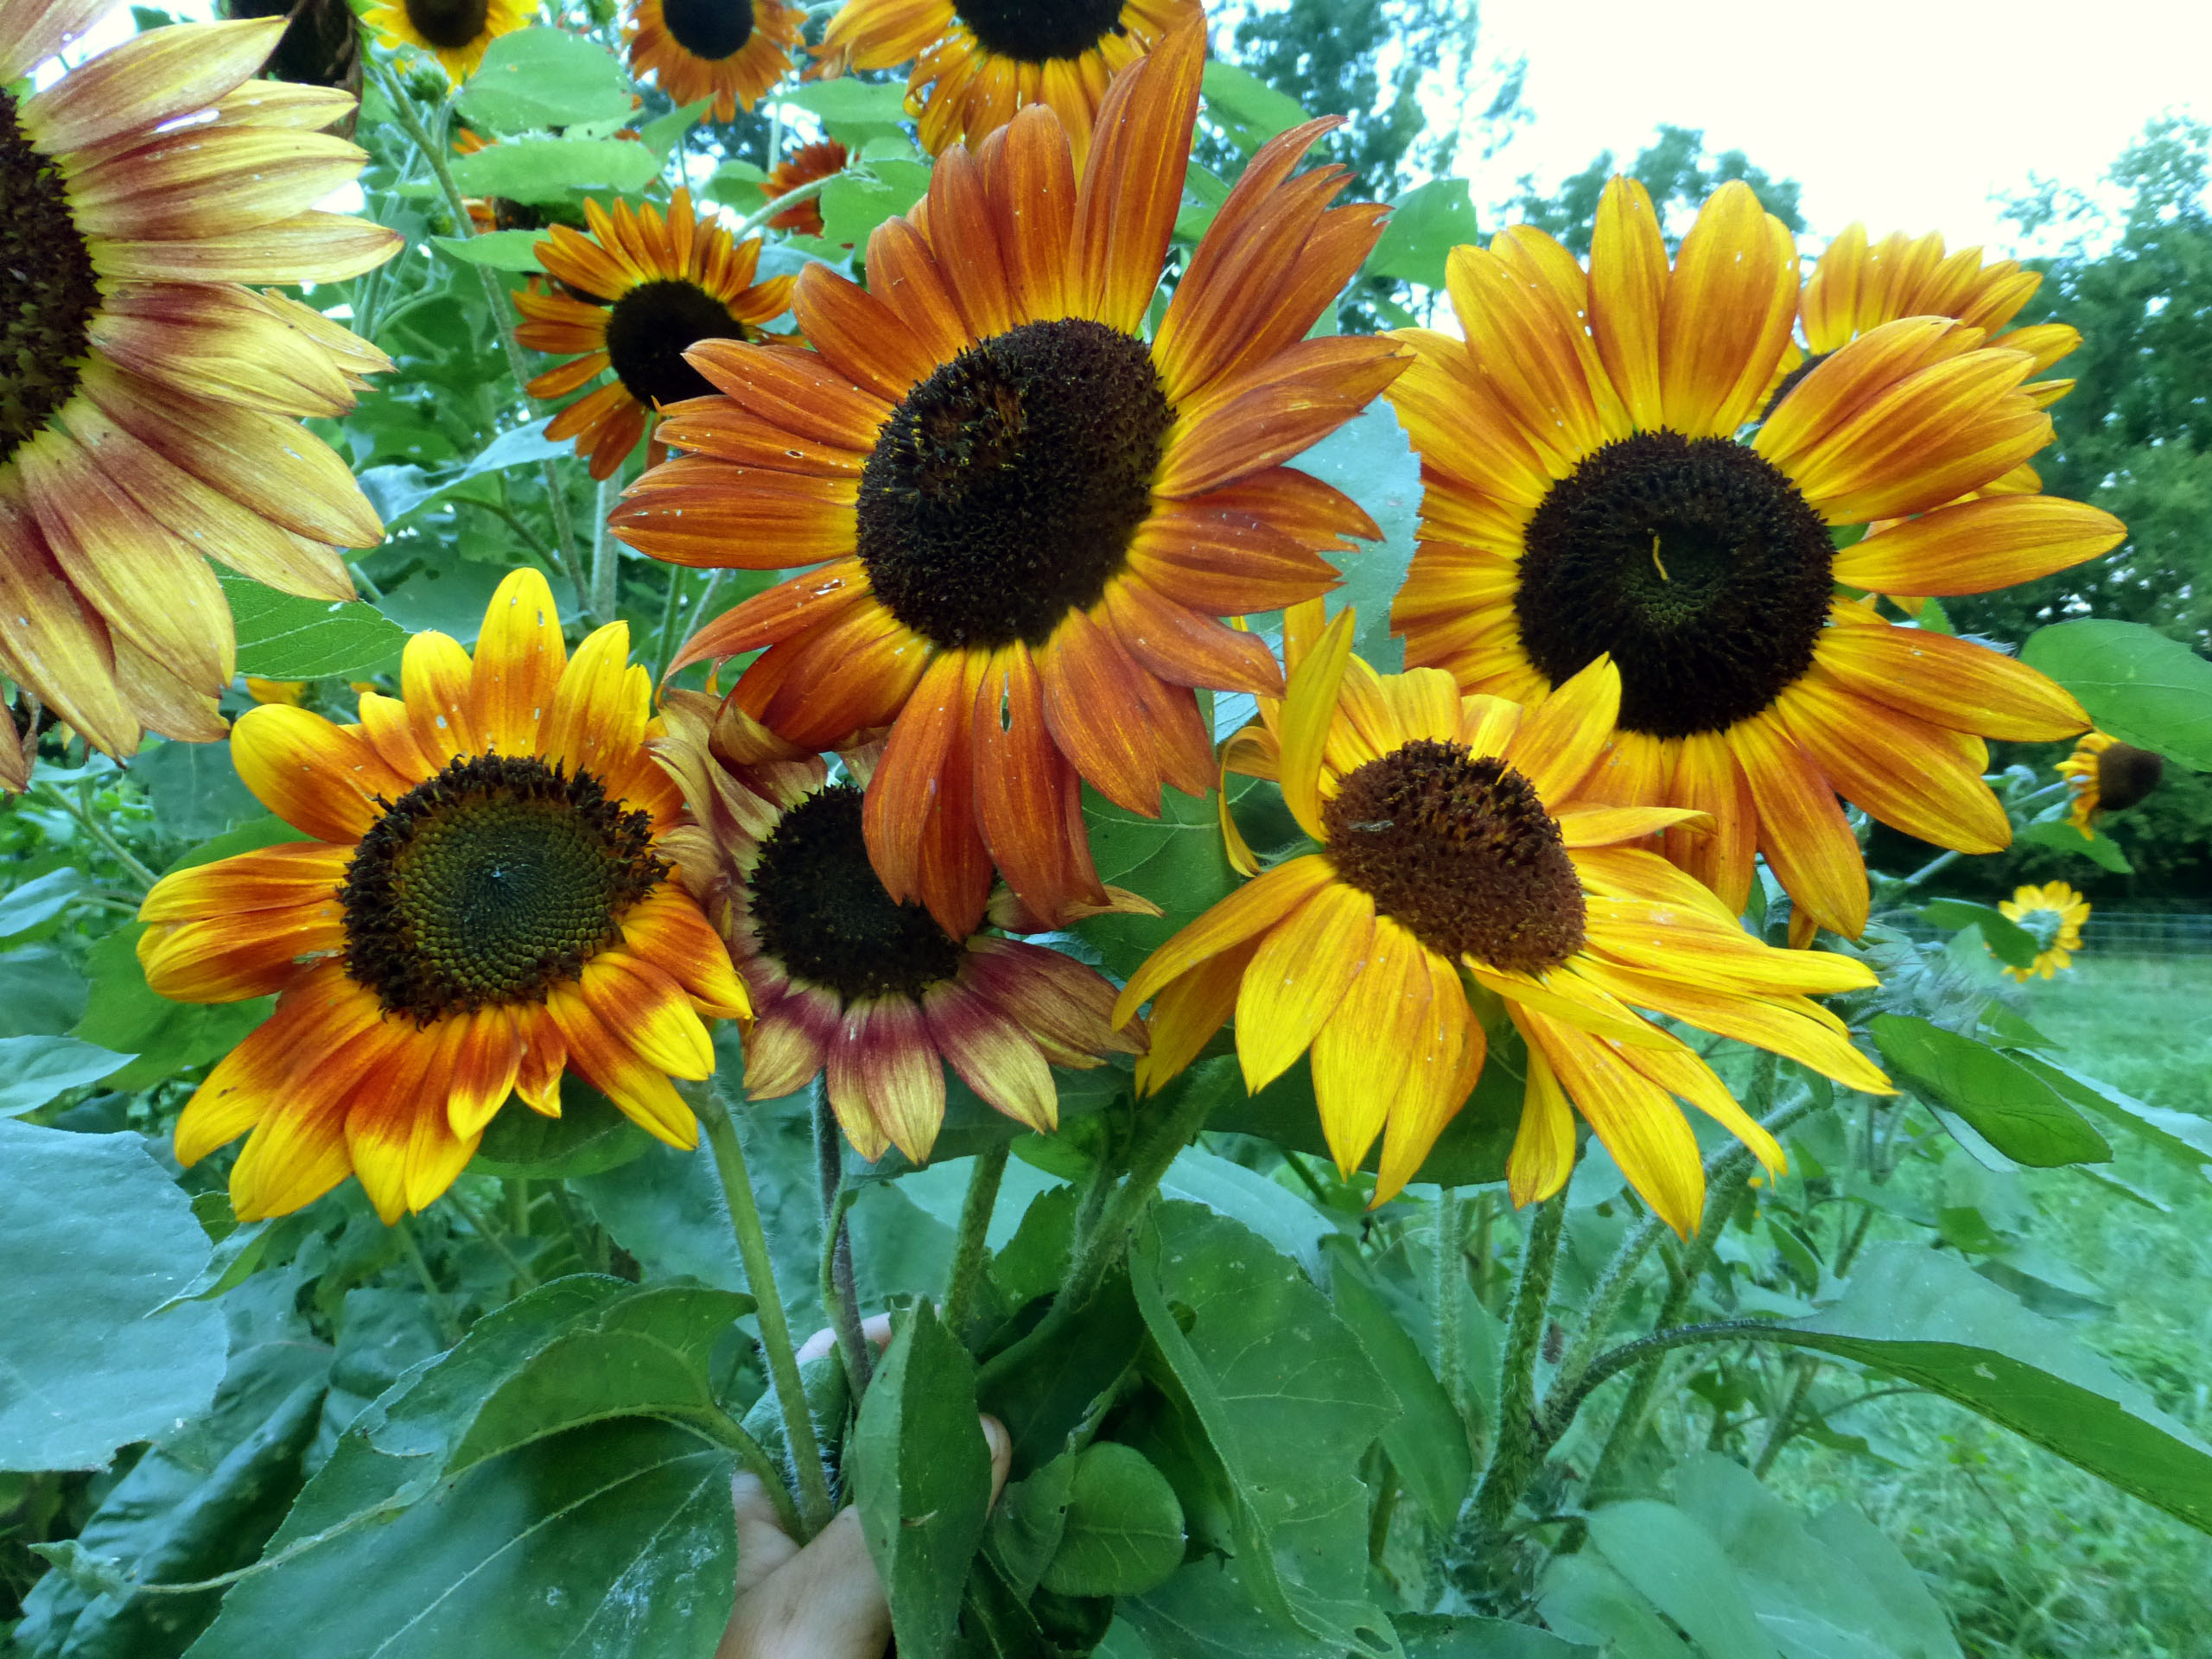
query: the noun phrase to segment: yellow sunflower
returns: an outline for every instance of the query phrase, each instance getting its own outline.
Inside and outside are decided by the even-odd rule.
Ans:
[[[675,104],[683,107],[712,96],[709,119],[721,123],[734,120],[740,106],[747,111],[791,68],[791,50],[798,44],[805,13],[769,0],[637,0],[625,21],[632,74],[641,80],[651,74]]]
[[[2093,837],[2097,819],[2105,812],[2122,810],[2139,804],[2158,787],[2163,778],[2164,761],[2160,754],[2127,745],[2105,733],[2094,730],[2081,738],[2073,753],[2055,768],[2068,781],[2072,795],[2069,821],[2088,839]]]
[[[1341,168],[1289,175],[1325,121],[1287,132],[1255,157],[1195,253],[1149,346],[1141,336],[1178,210],[1203,60],[1204,34],[1193,22],[1117,79],[1079,181],[1059,119],[1043,105],[1026,110],[975,156],[957,146],[938,162],[926,201],[870,237],[866,291],[814,264],[800,276],[793,308],[810,348],[706,341],[688,357],[724,395],[673,412],[662,436],[685,454],[645,475],[610,522],[632,546],[672,563],[758,569],[819,565],[713,620],[678,653],[681,663],[765,649],[734,686],[738,704],[790,742],[820,750],[863,729],[892,728],[865,814],[870,855],[894,898],[919,899],[955,938],[979,925],[996,867],[1033,912],[1049,920],[1104,901],[1082,825],[1079,778],[1127,810],[1155,816],[1164,784],[1201,796],[1212,785],[1212,745],[1193,687],[1278,693],[1281,672],[1264,645],[1216,620],[1318,596],[1338,580],[1319,551],[1376,531],[1357,505],[1284,462],[1358,412],[1402,367],[1396,346],[1372,337],[1305,337],[1379,235],[1381,208],[1327,206],[1344,181]]]
[[[690,347],[708,340],[758,340],[766,323],[789,309],[793,278],[785,275],[754,283],[761,243],[758,238],[736,245],[726,228],[696,219],[688,189],[677,188],[664,221],[658,208],[616,201],[611,217],[594,200],[585,203],[590,236],[557,224],[536,247],[545,271],[575,292],[515,292],[514,302],[526,321],[517,330],[520,344],[552,354],[573,354],[571,360],[535,377],[526,388],[531,397],[550,399],[576,391],[611,367],[617,378],[573,402],[553,418],[546,431],[555,441],[572,438],[595,480],[612,476],[665,405],[712,392],[713,388],[683,355]],[[574,293],[601,296],[607,303],[588,303]]]
[[[911,62],[907,104],[932,155],[954,143],[978,144],[1027,105],[1042,103],[1058,114],[1081,165],[1111,79],[1179,29],[1203,15],[1202,0],[849,0],[831,19],[817,54],[829,73],[888,68]]]
[[[1130,979],[1115,1008],[1119,1020],[1152,1001],[1152,1052],[1139,1068],[1140,1087],[1154,1091],[1188,1063],[1230,1014],[1247,1087],[1262,1089],[1309,1049],[1322,1128],[1340,1170],[1350,1173],[1382,1136],[1376,1204],[1399,1192],[1465,1100],[1484,1065],[1489,1037],[1470,996],[1511,1020],[1529,1046],[1528,1085],[1508,1175],[1516,1204],[1550,1196],[1567,1180],[1576,1148],[1571,1108],[1580,1112],[1647,1203],[1681,1233],[1696,1227],[1705,1192],[1700,1153],[1675,1097],[1703,1109],[1779,1172],[1783,1154],[1692,1048],[1636,1010],[1643,1009],[1785,1055],[1859,1090],[1891,1093],[1885,1076],[1853,1046],[1843,1022],[1808,998],[1875,983],[1864,964],[1833,953],[1779,950],[1755,938],[1698,882],[1633,842],[1699,819],[1687,808],[1612,804],[1590,790],[1622,696],[1621,676],[1600,658],[1532,710],[1491,696],[1462,696],[1440,670],[1383,677],[1350,653],[1351,613],[1320,630],[1318,605],[1287,617],[1288,696],[1230,743],[1233,769],[1280,780],[1286,806],[1320,849],[1270,868],[1171,938]]]
[[[781,742],[733,705],[682,691],[671,693],[658,754],[683,789],[689,822],[668,832],[667,845],[743,975],[759,1017],[747,1037],[746,1090],[754,1101],[790,1095],[826,1071],[827,1096],[849,1140],[872,1163],[892,1144],[916,1164],[927,1160],[945,1111],[944,1065],[992,1107],[1038,1132],[1058,1128],[1058,1097],[1050,1067],[1095,1068],[1107,1054],[1143,1052],[1143,1032],[1119,1033],[1109,1020],[1116,988],[1092,969],[1059,952],[1004,935],[1042,929],[1003,887],[995,891],[986,928],[955,940],[920,906],[893,900],[870,866],[861,831],[861,797],[876,755],[873,746],[846,754],[846,776],[833,782],[822,758]],[[1115,891],[1115,907],[1158,913],[1147,901]]]
[[[1747,898],[1754,853],[1761,851],[1796,899],[1800,938],[1814,923],[1855,937],[1869,902],[1861,851],[1836,796],[1916,837],[1969,852],[2008,845],[2010,823],[1982,779],[1987,737],[2050,741],[2088,723],[2069,694],[1999,651],[1885,620],[1835,596],[1836,585],[1910,595],[1983,593],[2079,563],[2122,540],[2120,521],[2087,505],[2029,493],[1967,499],[2050,441],[2050,419],[2021,387],[2037,361],[1951,318],[1911,317],[1880,325],[1832,353],[1790,387],[1751,434],[1797,311],[1796,263],[1788,233],[1739,182],[1723,187],[1705,206],[1672,265],[1642,186],[1616,178],[1602,197],[1588,272],[1552,238],[1522,226],[1450,256],[1448,287],[1466,339],[1407,330],[1420,359],[1389,393],[1423,461],[1422,540],[1391,616],[1412,664],[1446,667],[1462,686],[1534,703],[1608,653],[1624,684],[1607,767],[1593,786],[1609,799],[1694,807],[1711,817],[1710,833],[1669,832],[1666,850],[1736,908]],[[1831,531],[1891,521],[1839,551]]]
[[[2044,886],[2024,885],[2017,888],[2012,899],[1999,903],[1999,912],[2032,934],[2040,948],[2028,968],[2004,967],[2003,973],[2019,982],[2037,977],[2050,980],[2058,970],[2071,969],[2071,953],[2082,946],[2082,927],[2092,911],[2089,902],[2065,881],[2056,880]]]
[[[831,177],[843,170],[849,156],[846,146],[833,139],[801,146],[779,163],[760,187],[763,196],[772,202],[816,180]],[[767,227],[819,238],[825,228],[817,198],[803,201],[768,219]]]
[[[396,232],[310,207],[358,175],[365,152],[320,130],[354,107],[344,92],[250,79],[283,31],[283,19],[168,27],[143,32],[32,93],[21,79],[111,7],[102,0],[0,0],[0,669],[103,750],[128,755],[148,728],[180,739],[221,736],[213,698],[233,676],[235,645],[229,610],[207,556],[279,590],[340,601],[354,592],[339,548],[375,545],[383,528],[341,459],[298,425],[302,416],[338,416],[353,405],[359,373],[391,366],[381,353],[294,302],[265,298],[241,283],[341,280],[377,266],[403,245]]]
[[[458,86],[475,73],[493,40],[531,24],[538,10],[534,0],[381,0],[361,14],[361,21],[389,48],[412,46],[434,54],[453,83]]]
[[[567,658],[553,596],[541,575],[511,573],[493,597],[474,658],[441,632],[415,635],[403,656],[402,699],[363,693],[354,727],[277,702],[252,709],[236,723],[231,753],[243,779],[270,809],[310,837],[171,874],[144,900],[139,956],[153,989],[182,1001],[225,1002],[276,994],[273,1014],[210,1073],[179,1118],[175,1153],[188,1166],[251,1129],[230,1185],[241,1219],[285,1214],[314,1201],[353,1172],[385,1221],[424,1207],[452,1184],[511,1091],[542,1115],[558,1116],[560,1077],[571,1069],[654,1135],[680,1147],[696,1144],[696,1122],[669,1079],[709,1077],[715,1059],[702,1016],[748,1019],[751,1007],[719,939],[672,871],[664,837],[682,806],[676,787],[651,757],[650,677],[627,662],[627,625],[603,626]]]

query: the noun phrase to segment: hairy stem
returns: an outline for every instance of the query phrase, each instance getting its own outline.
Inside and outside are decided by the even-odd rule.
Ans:
[[[1771,1419],[1765,1439],[1752,1465],[1753,1476],[1764,1480],[1795,1430],[1795,1427],[1820,1370],[1821,1361],[1810,1354],[1791,1356],[1793,1376],[1790,1389],[1780,1411]]]
[[[988,1230],[1009,1154],[1009,1144],[1001,1143],[977,1155],[963,1200],[954,1256],[943,1306],[944,1323],[959,1337],[971,1313],[987,1254]]]
[[[1466,1279],[1464,1251],[1465,1217],[1456,1189],[1446,1185],[1440,1192],[1433,1215],[1433,1282],[1434,1328],[1438,1379],[1455,1412],[1465,1417],[1465,1389],[1462,1367],[1461,1294]]]
[[[818,1076],[810,1090],[823,1219],[821,1294],[842,1354],[855,1402],[864,1392],[872,1376],[871,1357],[860,1319],[847,1215],[857,1194],[843,1188],[841,1134]]]
[[[1491,1458],[1475,1496],[1475,1522],[1483,1531],[1494,1534],[1502,1529],[1536,1468],[1542,1453],[1535,1416],[1535,1377],[1566,1212],[1565,1187],[1535,1210],[1516,1274],[1499,1382],[1497,1419]]]

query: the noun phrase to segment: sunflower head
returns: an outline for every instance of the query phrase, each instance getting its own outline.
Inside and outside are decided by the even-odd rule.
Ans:
[[[476,73],[492,41],[531,24],[537,9],[531,0],[380,0],[361,14],[361,21],[387,48],[416,48],[434,55],[456,86]]]
[[[1410,1180],[1485,1065],[1491,1036],[1510,1021],[1527,1040],[1529,1072],[1509,1177],[1516,1203],[1555,1192],[1573,1165],[1577,1108],[1648,1201],[1681,1230],[1694,1225],[1702,1198],[1701,1160],[1675,1098],[1705,1109],[1779,1169],[1781,1152],[1694,1052],[1637,1011],[1645,1008],[1784,1052],[1864,1089],[1888,1086],[1808,995],[1872,984],[1865,966],[1839,957],[1776,950],[1751,938],[1707,892],[1637,843],[1662,831],[1702,829],[1701,815],[1684,808],[1609,805],[1591,792],[1621,695],[1620,675],[1601,658],[1533,710],[1488,695],[1464,696],[1436,669],[1383,677],[1350,653],[1351,613],[1322,628],[1319,603],[1294,607],[1285,619],[1288,692],[1228,745],[1228,767],[1280,780],[1285,803],[1318,850],[1274,867],[1172,938],[1131,978],[1116,1008],[1124,1017],[1152,1000],[1154,1045],[1140,1081],[1154,1089],[1186,1065],[1232,1012],[1247,1086],[1262,1089],[1308,1050],[1322,1127],[1340,1169],[1349,1173],[1382,1138],[1376,1203]]]
[[[759,188],[771,203],[816,181],[832,177],[844,169],[849,156],[846,146],[832,138],[798,147],[776,166]],[[818,199],[809,199],[775,215],[767,221],[768,227],[804,236],[821,237],[825,228]]]
[[[385,1219],[423,1207],[449,1186],[511,1092],[539,1113],[558,1116],[560,1077],[573,1070],[652,1133],[679,1147],[696,1142],[696,1122],[669,1079],[707,1077],[715,1062],[702,1017],[750,1018],[751,1005],[721,944],[676,874],[668,842],[679,798],[645,747],[656,732],[645,670],[626,664],[626,625],[600,629],[569,659],[544,577],[526,569],[509,575],[494,596],[474,658],[446,635],[417,634],[404,655],[401,699],[363,692],[358,724],[341,727],[288,702],[265,702],[239,719],[232,742],[240,775],[269,807],[308,837],[169,874],[144,901],[139,956],[155,990],[183,1001],[219,1002],[276,994],[275,1013],[210,1074],[179,1119],[176,1155],[188,1165],[249,1129],[231,1185],[241,1218],[288,1213],[355,1173]]]
[[[632,72],[640,80],[651,75],[679,107],[712,98],[709,118],[721,123],[734,120],[740,108],[748,111],[789,70],[806,13],[772,0],[635,0],[625,19]]]
[[[2157,788],[2163,779],[2164,760],[2158,753],[2129,746],[2105,733],[2093,730],[2081,739],[2072,754],[2056,767],[2069,785],[2072,798],[2069,820],[2087,838],[2092,838],[2096,820],[2105,812],[2122,810],[2139,804]]]
[[[2072,952],[2082,948],[2082,928],[2092,911],[2089,902],[2065,881],[2056,880],[2040,886],[2031,884],[2019,887],[2011,899],[1999,901],[1999,912],[2030,932],[2038,945],[2038,952],[2027,968],[2005,967],[2004,973],[2020,983],[2036,977],[2051,980],[2059,970],[2071,969]]]

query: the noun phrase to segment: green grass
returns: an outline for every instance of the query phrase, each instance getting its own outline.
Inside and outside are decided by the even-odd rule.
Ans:
[[[1796,1443],[1776,1469],[1777,1484],[1809,1508],[1844,1497],[1859,1503],[1931,1580],[1974,1659],[2200,1659],[2212,1652],[2212,1540],[2037,1448],[1940,1401],[1902,1398],[1869,1407],[1853,1426],[1879,1431],[1898,1467]],[[2066,1171],[2024,1173],[2020,1184],[2048,1231],[2042,1242],[2101,1285],[2111,1311],[2075,1324],[2073,1332],[2145,1385],[2165,1409],[2209,1439],[2212,1429],[2212,1183],[2123,1141],[2109,1169],[2167,1206],[2162,1215]],[[2024,988],[2019,1011],[2046,1034],[2067,1045],[2067,1061],[2155,1105],[2212,1114],[2212,959],[2151,960],[2088,957],[2056,980]]]

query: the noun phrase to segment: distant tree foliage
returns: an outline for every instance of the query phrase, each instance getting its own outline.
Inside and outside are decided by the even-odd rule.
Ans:
[[[1671,249],[1677,245],[1700,202],[1722,184],[1740,180],[1750,186],[1767,210],[1796,233],[1806,229],[1799,207],[1800,185],[1795,181],[1773,177],[1736,149],[1707,158],[1702,130],[1662,124],[1658,137],[1623,168],[1611,149],[1601,152],[1587,168],[1565,180],[1548,195],[1535,190],[1532,175],[1522,177],[1520,194],[1510,202],[1516,219],[1549,232],[1580,257],[1588,255],[1599,200],[1608,181],[1621,171],[1642,182],[1650,193]]]

